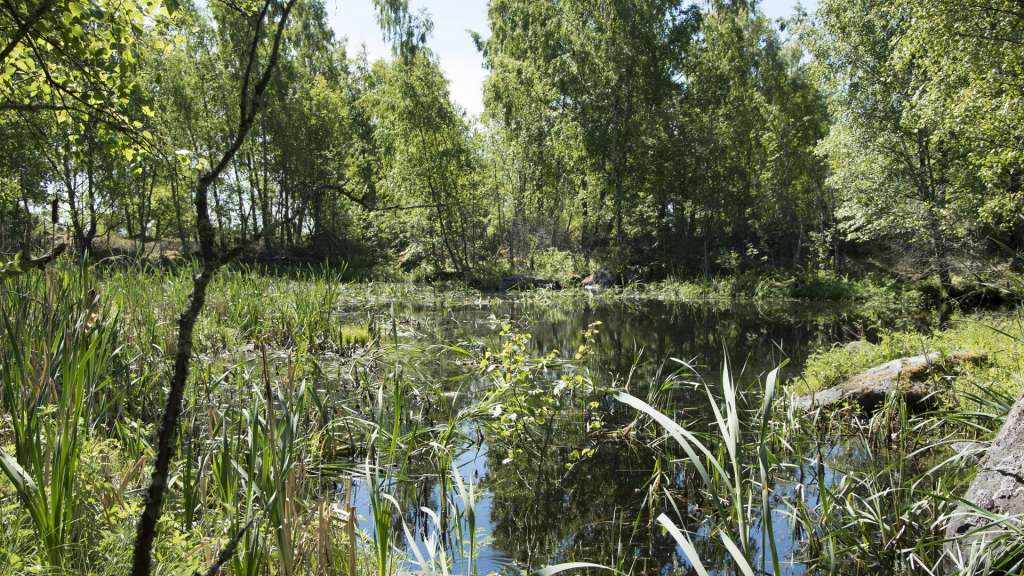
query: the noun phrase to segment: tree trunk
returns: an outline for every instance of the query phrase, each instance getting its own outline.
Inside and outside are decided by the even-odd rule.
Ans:
[[[269,185],[268,168],[269,161],[267,157],[266,143],[265,142],[260,146],[263,153],[263,180],[262,184],[257,191],[260,197],[261,216],[263,229],[269,229],[272,219],[272,214]],[[263,234],[263,245],[264,251],[268,254],[272,253],[273,249],[273,239],[271,234]],[[258,178],[258,172],[254,172],[254,177]]]
[[[249,93],[250,75],[262,34],[261,29],[273,0],[266,0],[257,19],[249,55],[250,60],[241,92],[239,124],[231,143],[216,164],[197,181],[194,199],[200,248],[200,273],[194,277],[188,305],[179,318],[177,344],[172,375],[157,441],[157,450],[143,511],[138,522],[132,561],[131,576],[149,576],[152,571],[152,551],[177,442],[182,406],[190,369],[194,326],[204,306],[207,288],[217,270],[241,251],[242,244],[225,254],[217,254],[214,247],[215,239],[209,213],[208,194],[211,187],[232,161],[251,129],[262,103],[262,99],[277,61],[282,39],[289,15],[297,0],[288,0],[277,24],[271,51],[266,66]],[[271,233],[272,229],[265,229],[263,233]]]
[[[95,203],[95,178],[94,155],[90,147],[90,153],[87,162],[87,174],[86,207],[88,214],[88,226],[81,239],[81,244],[80,249],[81,253],[88,255],[92,252],[92,244],[97,231],[97,219]]]
[[[65,148],[63,162],[63,177],[70,218],[76,251],[80,254],[84,254],[85,246],[85,231],[83,226],[81,210],[79,204],[79,200],[74,179],[74,169],[70,158],[70,154]]]
[[[247,239],[248,223],[242,189],[242,181],[238,169],[238,163],[233,164],[233,170],[235,178],[237,206],[239,215],[240,227],[240,242],[245,243]]]
[[[185,230],[182,213],[180,199],[178,192],[178,175],[177,166],[173,165],[173,172],[169,172],[170,182],[174,206],[176,223],[178,229],[178,233],[181,244],[181,249],[182,255],[187,254],[190,250],[189,234]]]

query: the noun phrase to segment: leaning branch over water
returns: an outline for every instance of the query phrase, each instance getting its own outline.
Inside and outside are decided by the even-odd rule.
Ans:
[[[41,256],[35,258],[29,257],[24,261],[17,259],[13,262],[6,264],[0,265],[0,278],[15,276],[33,268],[41,270],[54,261],[66,250],[67,246],[65,243],[60,243],[54,247],[51,251]]]

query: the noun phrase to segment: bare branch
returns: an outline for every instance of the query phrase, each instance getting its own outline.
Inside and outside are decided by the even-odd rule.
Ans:
[[[84,112],[77,108],[61,104],[35,103],[0,102],[0,111],[30,112],[51,111],[69,111]]]
[[[34,268],[41,270],[54,261],[66,250],[67,246],[64,242],[57,245],[48,253],[36,258],[29,257],[25,262],[15,262],[13,266],[5,266],[0,269],[0,278],[16,276]]]
[[[65,243],[61,243],[56,246],[48,253],[39,257],[30,259],[25,263],[25,267],[32,268],[42,269],[55,260],[66,250],[67,246]]]
[[[263,5],[257,17],[255,29],[249,51],[244,73],[240,96],[240,118],[246,118],[249,104],[249,85],[253,67],[256,60],[263,22],[271,4],[271,0],[266,0]]]
[[[216,576],[220,570],[231,558],[234,554],[239,542],[252,527],[254,520],[250,520],[227,544],[221,551],[213,565],[202,575],[198,572],[194,572],[194,576]]]

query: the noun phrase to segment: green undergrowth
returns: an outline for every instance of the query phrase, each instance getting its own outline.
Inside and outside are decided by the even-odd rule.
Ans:
[[[946,358],[958,351],[969,351],[985,355],[984,361],[962,363],[956,367],[954,377],[948,379],[955,391],[968,391],[976,389],[995,390],[1013,395],[1024,388],[1024,341],[1020,336],[1024,331],[1024,321],[1018,312],[998,314],[994,313],[959,316],[951,320],[948,327],[927,332],[909,331],[881,331],[876,342],[858,341],[847,344],[837,344],[812,354],[807,360],[803,374],[792,386],[795,393],[808,393],[835,385],[851,375],[894,359],[936,351]]]
[[[875,301],[886,303],[899,299],[907,306],[916,306],[920,304],[918,297],[903,284],[893,279],[873,275],[857,278],[824,271],[792,275],[768,272],[762,272],[688,279],[668,279],[652,283],[643,288],[649,294],[674,299],[719,299],[792,300],[869,303]]]
[[[897,405],[859,429],[854,419],[813,422],[775,401],[777,371],[758,377],[724,368],[721,379],[707,382],[677,359],[648,381],[638,375],[609,384],[588,363],[601,325],[590,324],[568,357],[551,350],[535,351],[519,321],[496,322],[494,336],[464,342],[404,336],[428,329],[397,321],[394,306],[443,306],[481,302],[487,297],[469,290],[391,283],[349,282],[337,271],[314,269],[283,274],[237,266],[217,276],[196,332],[197,345],[156,553],[162,575],[203,572],[230,538],[253,522],[224,574],[395,576],[415,561],[424,574],[450,574],[456,558],[466,561],[473,576],[484,538],[476,532],[476,502],[489,489],[494,508],[521,502],[515,513],[564,517],[574,531],[607,530],[594,540],[608,548],[557,552],[555,561],[610,561],[623,573],[651,573],[626,559],[660,527],[669,530],[695,567],[698,556],[722,573],[750,562],[775,575],[792,559],[821,574],[909,574],[942,561],[941,529],[971,469],[968,460],[933,463],[948,456],[947,440],[992,435],[1002,416],[979,421],[975,409],[917,419]],[[114,574],[126,566],[147,480],[174,347],[175,319],[188,298],[190,269],[74,267],[65,264],[0,280],[0,518],[0,574]],[[988,354],[988,363],[964,369],[957,386],[1009,390],[1021,388],[1021,322],[1016,315],[957,317],[947,330],[930,333],[882,332],[877,343],[832,348],[813,355],[800,386],[822,386],[890,358],[934,349],[947,353],[967,348]],[[453,538],[427,540],[418,548],[400,510],[410,502],[429,507],[428,517]],[[490,458],[485,479],[460,472],[457,455],[486,441]],[[342,503],[362,490],[374,525],[351,530]],[[782,512],[803,536],[798,549],[787,551],[785,540],[760,519]],[[601,469],[615,478],[644,476],[640,491],[591,490]],[[579,290],[531,292],[523,298],[591,298]],[[571,495],[541,509],[531,504],[534,494],[561,494]],[[516,568],[535,570],[548,552],[539,548]],[[598,298],[633,298],[628,288],[612,290]],[[822,485],[806,475],[825,478],[824,466],[840,473]],[[792,498],[793,491],[818,491],[821,498]],[[424,482],[436,482],[438,498],[423,490]]]
[[[195,336],[197,343],[168,494],[155,551],[160,574],[205,573],[227,541],[251,521],[252,525],[224,572],[230,574],[384,575],[371,555],[376,543],[392,548],[393,535],[350,530],[339,507],[350,490],[341,488],[330,465],[358,454],[371,466],[350,476],[370,476],[370,470],[399,468],[431,447],[432,426],[419,432],[424,440],[396,437],[401,390],[410,387],[415,374],[391,363],[392,375],[384,377],[381,364],[366,356],[375,341],[363,305],[386,292],[356,298],[336,276],[318,270],[306,276],[261,275],[244,268],[226,271],[216,279]],[[155,448],[154,439],[174,350],[175,320],[188,294],[188,270],[79,268],[61,263],[42,272],[34,271],[0,279],[0,519],[0,574],[115,574],[127,567]],[[386,456],[368,457],[375,442],[390,447]]]
[[[754,270],[745,272],[707,276],[676,276],[650,281],[631,278],[629,274],[616,275],[616,285],[600,294],[602,298],[655,298],[674,301],[735,300],[779,301],[786,300],[858,303],[876,307],[880,310],[891,309],[898,305],[908,309],[922,306],[930,292],[928,282],[917,284],[877,274],[870,274],[857,277],[830,271],[818,271],[794,273],[768,270]],[[448,288],[461,286],[463,290],[485,294],[497,292],[503,278],[524,275],[555,282],[561,286],[560,290],[526,290],[522,292],[563,293],[569,296],[587,294],[579,282],[592,270],[567,253],[556,250],[548,250],[535,256],[516,269],[501,268],[481,269],[461,275],[418,269],[409,273],[398,272],[380,275],[391,283],[416,285],[438,283]],[[978,280],[969,281],[958,279],[957,294],[966,294],[976,289]]]
[[[217,275],[209,290],[206,307],[196,329],[196,349],[203,354],[220,354],[249,346],[262,345],[272,349],[301,346],[312,352],[341,353],[366,344],[373,338],[373,311],[394,303],[409,302],[429,306],[479,298],[478,294],[467,289],[452,289],[413,284],[368,281],[348,282],[341,271],[315,268],[294,270],[286,275],[246,266],[238,266],[224,270]],[[191,285],[192,266],[174,269],[140,266],[124,268],[105,268],[97,271],[101,296],[120,306],[124,327],[137,338],[165,350],[172,348],[176,334],[174,319],[186,302]]]

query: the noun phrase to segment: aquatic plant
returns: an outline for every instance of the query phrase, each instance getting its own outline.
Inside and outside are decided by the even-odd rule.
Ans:
[[[767,376],[762,396],[762,406],[756,418],[760,425],[752,442],[745,438],[737,390],[727,365],[723,366],[721,383],[722,403],[717,400],[707,384],[702,383],[719,434],[707,438],[717,444],[710,447],[695,434],[646,402],[626,392],[619,392],[614,398],[651,418],[675,441],[699,476],[721,523],[714,530],[739,568],[746,574],[752,574],[746,558],[753,557],[750,535],[751,526],[756,522],[755,514],[760,514],[762,529],[766,534],[764,540],[770,547],[773,574],[781,574],[779,554],[775,543],[769,498],[772,466],[769,459],[771,437],[770,420],[778,373],[778,368]],[[680,543],[694,567],[703,566],[698,556],[689,556],[695,551],[687,538],[679,539],[681,533],[667,516],[659,516],[659,521]],[[758,509],[750,504],[756,500],[761,503]]]

